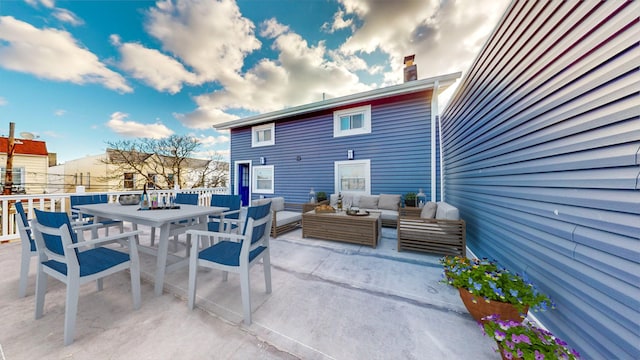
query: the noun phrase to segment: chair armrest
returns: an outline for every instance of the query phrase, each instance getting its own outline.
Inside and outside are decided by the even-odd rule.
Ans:
[[[84,241],[79,242],[67,245],[67,248],[71,249],[75,248],[92,246],[100,244],[106,242],[111,242],[115,240],[131,237],[141,234],[142,233],[141,229],[136,231],[133,231],[114,235],[101,238]]]
[[[76,225],[72,224],[72,230],[76,231],[79,230],[90,230],[94,228],[98,228],[103,225],[100,223],[88,224],[85,222],[83,222]]]
[[[186,231],[187,236],[188,235],[203,236],[221,238],[231,239],[238,240],[242,240],[246,237],[243,235],[235,234],[231,233],[219,232],[214,232],[203,230],[196,230],[193,229]]]

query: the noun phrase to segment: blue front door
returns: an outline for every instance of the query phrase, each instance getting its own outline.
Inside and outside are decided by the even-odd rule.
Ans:
[[[250,193],[249,189],[250,183],[250,169],[248,164],[239,164],[238,172],[238,176],[237,183],[238,193],[241,197],[243,207],[244,206],[250,206],[250,197],[249,199]]]

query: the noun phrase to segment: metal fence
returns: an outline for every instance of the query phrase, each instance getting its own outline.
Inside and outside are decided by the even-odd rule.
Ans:
[[[71,195],[94,194],[107,194],[109,202],[118,202],[118,198],[122,195],[138,194],[142,191],[121,191],[119,192],[83,193],[30,194],[0,195],[0,219],[1,225],[0,242],[7,242],[13,240],[19,240],[19,236],[15,217],[16,213],[14,203],[20,201],[24,203],[25,210],[29,219],[33,217],[33,209],[53,211],[69,212],[70,207],[69,203]],[[199,194],[199,205],[204,206],[210,206],[211,194],[229,194],[229,189],[225,187],[217,188],[204,188],[173,190],[154,190],[161,198],[177,192],[186,193],[195,193]]]

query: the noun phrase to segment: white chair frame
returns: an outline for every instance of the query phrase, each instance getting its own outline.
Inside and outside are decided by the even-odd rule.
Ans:
[[[245,324],[251,325],[251,317],[250,282],[249,271],[250,267],[261,259],[263,262],[263,268],[265,279],[266,294],[272,293],[271,279],[270,252],[269,244],[271,221],[272,221],[271,212],[268,215],[258,220],[251,218],[247,218],[247,229],[244,235],[235,234],[226,232],[212,232],[200,230],[190,230],[186,233],[197,238],[192,244],[189,265],[189,276],[188,305],[189,309],[193,310],[195,303],[197,280],[197,272],[198,266],[209,268],[218,269],[223,271],[223,281],[228,281],[228,271],[240,274],[241,293],[243,308],[243,318]],[[213,238],[213,245],[222,240],[236,241],[238,242],[242,241],[242,245],[239,260],[239,266],[230,266],[201,259],[198,256],[198,252],[199,242],[205,238],[209,239]],[[267,224],[263,235],[256,243],[251,244],[252,233],[254,228],[263,224]],[[264,246],[266,249],[249,263],[249,252],[260,246]]]
[[[103,288],[102,278],[125,269],[130,269],[134,309],[139,309],[141,304],[140,287],[140,268],[136,238],[141,232],[137,231],[129,232],[106,237],[73,243],[67,225],[63,224],[60,228],[44,227],[34,218],[32,220],[39,257],[36,285],[36,302],[35,319],[43,317],[45,296],[47,287],[47,276],[50,276],[66,284],[66,296],[64,334],[64,344],[69,345],[74,341],[75,327],[80,285],[97,280],[97,288],[100,292]],[[80,278],[80,267],[74,249],[82,247],[92,247],[127,237],[130,260],[94,274]],[[44,245],[43,233],[58,236],[62,239],[64,256],[52,252]],[[67,276],[42,264],[49,259],[64,263],[67,267]]]

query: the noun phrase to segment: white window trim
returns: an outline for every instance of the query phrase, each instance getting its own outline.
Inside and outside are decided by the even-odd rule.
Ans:
[[[365,134],[371,133],[371,104],[363,106],[336,111],[333,113],[334,123],[334,137],[350,136],[354,135]],[[363,127],[358,129],[340,130],[340,116],[359,114],[359,113],[363,113]]]
[[[371,195],[371,178],[370,159],[364,159],[362,160],[334,161],[334,188],[336,192],[349,193],[359,194],[364,195]],[[355,165],[357,164],[361,164],[365,166],[365,179],[366,179],[364,191],[342,191],[340,186],[339,171],[339,167],[342,165]]]
[[[258,194],[274,194],[274,177],[275,179],[274,165],[260,165],[258,166],[254,166],[251,172],[252,179],[251,180],[251,184],[252,192]],[[271,180],[270,189],[257,189],[257,175],[260,169],[269,169],[272,174]]]
[[[252,143],[252,147],[270,146],[275,145],[275,123],[266,124],[257,126],[253,126],[251,130]],[[271,141],[258,141],[256,134],[257,131],[267,130],[265,129],[271,129]]]

